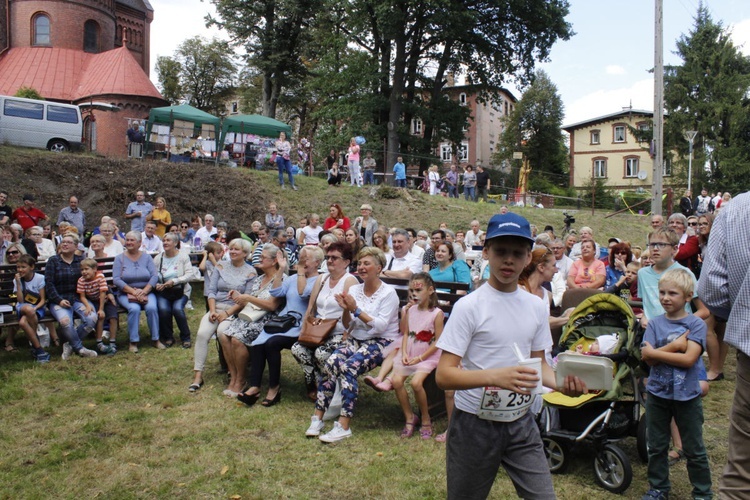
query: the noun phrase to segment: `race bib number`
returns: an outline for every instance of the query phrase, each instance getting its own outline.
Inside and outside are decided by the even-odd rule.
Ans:
[[[535,398],[535,394],[526,394],[518,393],[502,389],[498,387],[485,387],[483,391],[483,395],[477,415],[480,418],[488,420],[503,422],[512,422],[522,417],[527,413]]]

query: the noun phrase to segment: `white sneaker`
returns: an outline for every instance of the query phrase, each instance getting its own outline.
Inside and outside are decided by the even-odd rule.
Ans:
[[[81,357],[96,357],[98,356],[96,352],[92,350],[82,347],[80,351],[79,350],[77,354]]]
[[[319,436],[325,425],[323,421],[316,416],[311,416],[311,423],[305,434],[308,437],[315,437]]]
[[[345,430],[339,422],[335,422],[331,431],[323,435],[319,436],[320,440],[327,443],[331,443],[335,442],[351,437],[352,434],[351,429]]]
[[[69,359],[73,351],[72,348],[68,342],[67,342],[63,344],[62,359],[63,360],[65,361]]]

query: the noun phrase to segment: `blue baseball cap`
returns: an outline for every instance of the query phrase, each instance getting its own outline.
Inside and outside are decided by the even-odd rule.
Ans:
[[[534,244],[535,240],[531,235],[530,223],[523,216],[510,212],[503,214],[496,214],[489,221],[485,237],[485,241],[499,237],[518,237],[526,239]]]

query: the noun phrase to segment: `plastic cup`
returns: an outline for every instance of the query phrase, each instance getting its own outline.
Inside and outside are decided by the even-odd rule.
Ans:
[[[542,358],[530,358],[525,360],[518,363],[518,365],[523,366],[527,366],[535,370],[539,379],[536,387],[530,390],[530,393],[535,394],[540,394],[544,393],[542,377]]]

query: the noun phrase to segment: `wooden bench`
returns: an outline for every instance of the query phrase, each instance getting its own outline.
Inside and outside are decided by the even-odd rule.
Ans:
[[[16,269],[16,265],[0,265],[0,306],[7,306],[11,307],[11,311],[4,311],[0,313],[1,322],[0,327],[4,327],[19,328],[19,321],[15,309],[17,301],[13,292]],[[114,257],[107,257],[109,258],[96,259],[99,264],[99,269],[103,274],[109,286],[113,287],[113,271]],[[38,262],[36,265],[36,272],[43,275],[45,271],[46,262]],[[55,321],[51,314],[47,314],[39,323],[51,323]],[[118,307],[119,314],[128,313],[124,308]]]
[[[435,286],[437,290],[438,306],[445,314],[446,321],[448,320],[453,307],[458,300],[466,295],[470,289],[470,285],[465,283],[453,282],[435,282]],[[444,391],[438,387],[435,378],[435,370],[425,380],[423,386],[427,395],[429,409],[431,418],[438,417],[446,412]],[[404,306],[408,299],[408,279],[404,279],[385,277],[380,278],[385,283],[394,287],[399,297],[400,306]]]

